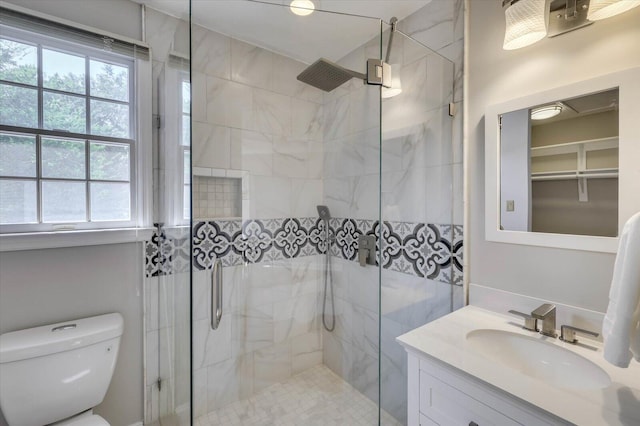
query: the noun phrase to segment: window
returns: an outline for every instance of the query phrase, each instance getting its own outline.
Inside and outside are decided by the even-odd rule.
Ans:
[[[136,132],[134,88],[134,58],[63,40],[2,26],[0,46],[0,226],[3,232],[9,232],[126,227],[133,226],[136,214],[135,179]]]
[[[191,118],[190,114],[191,94],[190,92],[191,88],[188,76],[184,76],[181,80],[181,120],[180,145],[182,152],[183,177],[182,200],[182,219],[189,222],[191,214],[191,166],[190,168],[191,152],[190,148],[191,142],[190,138],[191,134]]]

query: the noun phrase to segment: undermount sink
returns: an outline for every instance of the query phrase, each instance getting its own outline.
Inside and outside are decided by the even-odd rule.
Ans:
[[[469,332],[466,336],[467,341],[483,356],[526,375],[558,387],[572,389],[597,389],[604,388],[610,385],[611,379],[603,369],[585,358],[569,350],[539,339],[507,331],[491,329],[479,329]]]

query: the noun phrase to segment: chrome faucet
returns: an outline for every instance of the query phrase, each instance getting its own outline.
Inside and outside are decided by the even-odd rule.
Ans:
[[[555,331],[556,323],[556,305],[546,303],[532,311],[531,316],[536,319],[542,321],[542,325],[540,333],[547,336],[555,338],[557,335]]]

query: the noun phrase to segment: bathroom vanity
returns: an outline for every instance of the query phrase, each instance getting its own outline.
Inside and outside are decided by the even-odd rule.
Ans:
[[[409,426],[446,425],[563,425],[567,424],[590,425],[640,425],[640,365],[634,361],[628,369],[614,367],[603,359],[601,342],[579,337],[578,344],[572,344],[523,329],[519,320],[472,306],[468,306],[398,337],[397,341],[406,349],[408,358],[408,422]]]

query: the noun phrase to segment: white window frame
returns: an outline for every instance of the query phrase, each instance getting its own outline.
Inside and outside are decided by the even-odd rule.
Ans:
[[[188,141],[183,141],[184,129],[183,127],[185,114],[189,116],[189,122],[192,123],[191,110],[189,113],[185,113],[182,109],[183,101],[182,94],[183,92],[182,87],[184,83],[188,83],[190,92],[191,92],[191,81],[187,72],[179,72],[179,79],[180,117],[179,124],[180,128],[179,133],[179,145],[181,156],[180,158],[184,158],[185,154],[189,154],[189,163],[192,167],[192,160],[191,156],[192,152],[191,147],[191,132],[192,124],[190,125],[189,134],[190,137]],[[189,208],[189,216],[185,218],[184,214],[186,207],[184,204],[184,195],[187,190],[190,192],[190,199],[191,199],[193,180],[193,176],[191,172],[191,167],[188,172],[191,177],[188,185],[184,179],[185,173],[187,172],[184,168],[184,160],[180,162],[181,166],[180,180],[182,184],[182,189],[178,198],[181,202],[181,212],[180,217],[183,219],[178,221],[182,224],[189,224],[192,214],[192,202]]]
[[[191,142],[187,145],[182,145],[182,82],[190,82],[188,64],[189,59],[179,52],[171,51],[165,69],[163,86],[166,100],[176,100],[158,106],[161,123],[160,127],[161,137],[160,147],[163,158],[168,160],[159,166],[164,169],[163,178],[165,182],[158,185],[166,190],[168,197],[161,197],[167,204],[161,210],[166,212],[166,216],[162,217],[161,221],[167,228],[190,226],[190,218],[184,218],[184,192],[185,188],[184,173],[184,164],[183,160],[185,152],[191,152]]]
[[[2,37],[17,42],[36,46],[38,54],[38,78],[36,86],[10,82],[2,82],[17,87],[27,87],[38,91],[38,125],[34,128],[0,125],[0,130],[7,133],[36,136],[36,177],[25,177],[24,180],[35,181],[37,194],[37,223],[1,224],[0,229],[2,233],[49,231],[60,229],[96,229],[130,227],[134,225],[137,208],[136,197],[136,183],[134,178],[136,173],[136,138],[131,136],[136,134],[135,106],[136,102],[134,78],[135,68],[133,59],[117,57],[89,48],[35,34],[3,27]],[[128,102],[124,103],[129,107],[129,138],[109,137],[90,134],[90,109],[91,101],[99,98],[91,96],[89,87],[85,87],[85,94],[74,94],[45,88],[42,79],[43,66],[41,53],[45,48],[84,57],[85,65],[91,58],[129,68],[129,85]],[[85,183],[86,221],[43,222],[42,215],[43,208],[42,184],[47,181],[54,181],[55,179],[44,178],[41,172],[42,160],[39,147],[44,137],[56,137],[85,142],[85,176],[81,179],[61,179],[61,181],[73,181]],[[107,142],[129,147],[129,177],[130,201],[129,220],[115,221],[98,221],[94,222],[90,220],[90,184],[91,180],[89,167],[90,163],[89,149],[91,142]],[[85,115],[85,133],[77,133],[45,129],[43,119],[43,93],[57,93],[74,96],[84,100],[86,106]],[[90,75],[85,74],[85,83],[90,81]],[[2,178],[17,179],[10,176],[2,176]]]
[[[113,221],[104,224],[111,227],[70,230],[66,227],[61,230],[18,232],[9,233],[0,226],[0,252],[7,251],[123,243],[150,239],[154,229],[151,225],[153,208],[153,163],[152,140],[153,131],[152,122],[152,83],[151,54],[148,44],[131,38],[3,2],[2,7],[10,11],[50,22],[53,27],[60,25],[71,33],[64,32],[65,36],[69,34],[82,44],[87,40],[89,44],[84,48],[95,51],[90,55],[97,58],[102,46],[114,42],[115,52],[122,53],[122,57],[133,58],[134,82],[131,86],[134,91],[129,103],[135,121],[130,127],[132,139],[136,140],[130,153],[134,167],[130,167],[130,178],[132,205],[130,227],[113,227]],[[6,35],[6,26],[2,26],[2,36]],[[54,28],[53,34],[60,33]],[[132,209],[134,200],[136,209]],[[71,136],[66,133],[60,136]],[[63,40],[67,37],[57,37]]]

